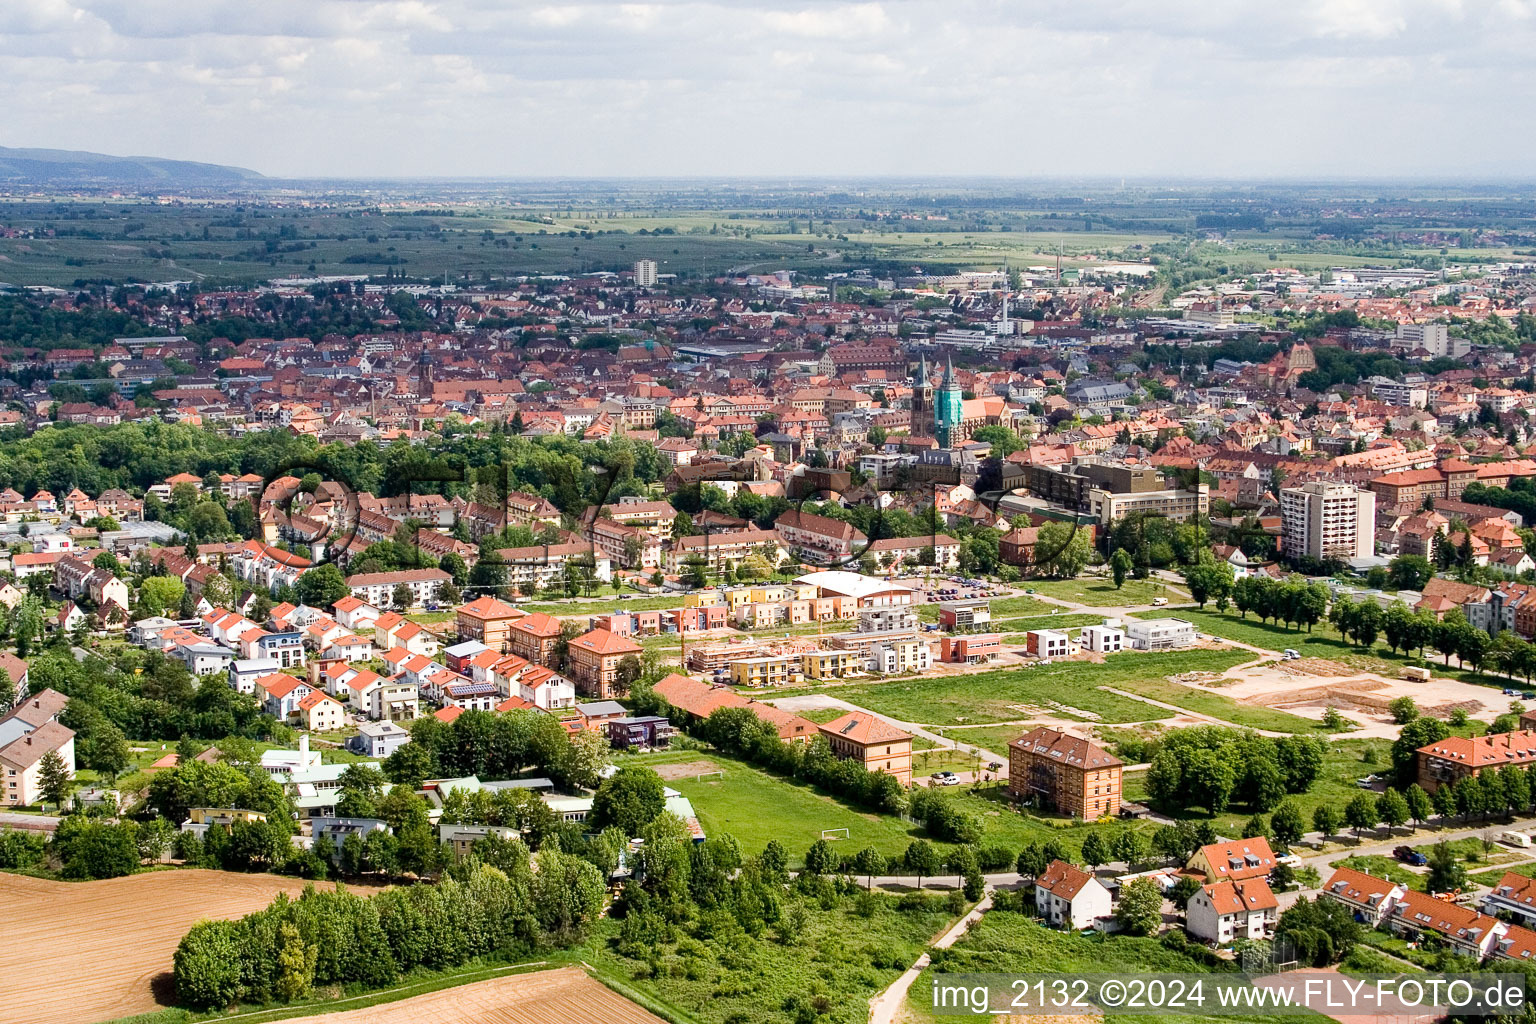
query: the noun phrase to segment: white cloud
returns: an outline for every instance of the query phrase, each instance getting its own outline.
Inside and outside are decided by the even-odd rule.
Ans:
[[[1536,155],[1530,96],[1536,83],[1536,0],[1161,0],[880,0],[650,0],[75,0],[0,0],[1,143],[143,153],[235,163],[280,175],[964,174],[1071,175],[1524,174]]]

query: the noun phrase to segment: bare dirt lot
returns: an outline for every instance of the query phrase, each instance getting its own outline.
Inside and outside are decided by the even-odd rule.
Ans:
[[[698,760],[686,762],[657,765],[652,767],[663,780],[670,781],[681,779],[691,779],[703,772],[719,771],[719,766],[713,762],[706,760]]]
[[[0,873],[0,902],[4,907],[0,946],[0,1016],[10,1024],[83,1024],[152,1011],[173,1001],[170,974],[174,949],[191,925],[205,918],[235,918],[266,906],[278,892],[300,893],[305,883],[298,879],[197,870],[155,872],[102,881],[68,883]]]
[[[1270,707],[1319,720],[1327,707],[1334,707],[1361,727],[1350,735],[1358,738],[1395,737],[1398,729],[1386,707],[1392,699],[1411,696],[1424,713],[1443,718],[1458,706],[1474,719],[1490,720],[1505,709],[1510,701],[1497,690],[1438,675],[1423,683],[1391,678],[1352,668],[1332,660],[1307,658],[1291,662],[1267,662],[1238,667],[1212,682],[1181,680],[1187,684],[1217,692],[1242,703]]]
[[[578,968],[572,967],[482,981],[366,1008],[290,1019],[286,1024],[479,1024],[662,1024],[662,1020],[595,981]]]

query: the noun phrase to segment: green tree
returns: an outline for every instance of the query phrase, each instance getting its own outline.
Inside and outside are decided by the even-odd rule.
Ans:
[[[273,983],[275,994],[284,1002],[291,1002],[308,994],[312,988],[318,952],[317,948],[305,942],[297,927],[292,923],[284,922],[279,928],[276,964],[277,971]]]
[[[1336,808],[1329,804],[1323,804],[1314,809],[1312,819],[1314,828],[1325,838],[1336,834],[1342,823],[1342,816]]]
[[[1344,822],[1355,831],[1357,840],[1364,830],[1374,828],[1380,820],[1377,811],[1377,801],[1370,794],[1362,792],[1356,794],[1344,807]]]
[[[918,879],[917,887],[921,890],[923,878],[935,874],[940,868],[940,859],[937,850],[927,840],[919,839],[909,844],[903,855],[903,866],[909,871],[917,875]]]
[[[1083,840],[1081,854],[1083,861],[1091,870],[1108,862],[1111,856],[1109,845],[1099,831],[1092,831]]]
[[[1398,739],[1392,745],[1390,755],[1394,770],[1395,784],[1400,788],[1405,788],[1413,783],[1416,777],[1416,756],[1418,750],[1448,737],[1451,733],[1445,722],[1431,716],[1421,716],[1404,725],[1400,730]]]
[[[872,847],[864,847],[854,858],[853,866],[856,872],[867,875],[867,887],[872,890],[873,875],[885,873],[886,868],[886,862],[884,857]]]
[[[1127,575],[1133,567],[1133,560],[1124,548],[1117,547],[1111,556],[1109,561],[1112,577],[1117,590],[1122,588]]]
[[[1407,822],[1410,816],[1410,811],[1406,798],[1395,789],[1387,788],[1376,801],[1375,814],[1379,821],[1387,825],[1389,829],[1400,827]]]
[[[610,826],[620,828],[628,838],[637,836],[645,825],[657,817],[665,808],[664,786],[659,775],[650,769],[634,766],[629,766],[620,769],[600,785],[593,799],[590,826],[599,831]]]
[[[185,589],[184,583],[179,578],[168,576],[152,576],[145,579],[140,586],[139,599],[140,609],[145,615],[154,616],[164,615],[167,611],[178,609]]]
[[[1396,724],[1405,725],[1419,717],[1419,710],[1413,698],[1405,695],[1394,699],[1388,703],[1388,710]]]
[[[392,590],[391,599],[392,606],[396,611],[404,613],[415,604],[415,595],[410,586],[402,582],[396,585]]]
[[[1135,878],[1122,888],[1119,902],[1115,909],[1115,916],[1122,929],[1132,935],[1150,935],[1161,925],[1161,910],[1163,902],[1163,894],[1157,883],[1150,877]]]
[[[1416,783],[1412,783],[1405,792],[1404,797],[1410,818],[1416,829],[1427,821],[1433,812],[1433,807],[1430,799],[1425,790]]]
[[[334,563],[327,563],[302,573],[295,585],[295,595],[301,603],[314,607],[327,608],[348,595],[350,591],[340,570]]]
[[[1270,827],[1273,840],[1283,848],[1288,848],[1301,840],[1306,830],[1301,810],[1293,800],[1283,800],[1270,815]]]
[[[39,791],[44,802],[54,804],[57,808],[62,809],[74,786],[74,780],[67,764],[57,750],[49,750],[42,755],[39,764]]]
[[[1440,841],[1433,846],[1428,856],[1428,875],[1426,881],[1426,889],[1433,894],[1467,889],[1468,881],[1463,864],[1457,859],[1453,850],[1445,841]]]
[[[832,874],[838,867],[838,858],[832,851],[830,843],[824,839],[818,839],[811,845],[805,856],[805,871],[814,875]]]
[[[241,995],[242,950],[247,944],[243,923],[228,921],[203,921],[193,926],[180,942],[173,957],[173,979],[178,1001],[188,1006],[202,1010],[222,1009],[234,1003]]]

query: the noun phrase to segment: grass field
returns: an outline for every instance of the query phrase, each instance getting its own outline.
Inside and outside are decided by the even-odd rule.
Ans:
[[[925,838],[921,829],[894,816],[877,814],[825,794],[798,780],[782,778],[745,763],[713,753],[675,751],[664,754],[638,756],[634,762],[654,766],[683,762],[706,761],[724,771],[723,777],[671,779],[666,783],[690,800],[707,834],[731,833],[748,853],[757,853],[774,838],[785,848],[795,866],[825,829],[848,828],[848,839],[835,842],[837,852],[851,856],[868,845],[888,857],[899,856],[914,839]],[[1118,821],[1090,825],[1064,818],[1043,818],[1015,810],[1000,785],[956,786],[945,791],[956,806],[980,816],[985,828],[982,843],[1000,843],[1016,851],[1029,842],[1054,837],[1075,849],[1089,830],[1106,830],[1110,836],[1124,828],[1143,825]]]
[[[905,679],[837,688],[838,697],[899,720],[933,725],[990,724],[1021,719],[1039,711],[1077,709],[1087,718],[1110,724],[1168,719],[1175,712],[1100,688],[1106,686],[1142,695],[1240,725],[1285,731],[1312,732],[1320,726],[1298,716],[1240,704],[1225,697],[1170,682],[1164,677],[1195,671],[1219,672],[1253,658],[1244,651],[1182,651],[1165,653],[1128,653],[1110,656],[1102,663],[1072,661],[1043,666],[1004,669],[959,677]]]
[[[1151,604],[1155,598],[1162,597],[1175,604],[1188,600],[1184,593],[1170,585],[1156,579],[1140,580],[1127,578],[1122,587],[1117,590],[1112,579],[1087,576],[1069,580],[1049,580],[1031,581],[1026,585],[1033,588],[1038,595],[1098,607],[1111,608]]]
[[[1426,890],[1427,876],[1405,869],[1401,863],[1391,857],[1383,855],[1350,856],[1336,862],[1335,867],[1348,868],[1404,885],[1413,890],[1422,892]]]

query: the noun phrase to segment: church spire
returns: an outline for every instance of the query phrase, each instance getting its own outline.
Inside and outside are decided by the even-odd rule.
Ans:
[[[920,354],[920,364],[915,382],[916,387],[922,387],[928,385],[928,373],[926,361],[926,353]]]
[[[952,359],[952,355],[947,353],[946,356],[946,366],[943,383],[946,388],[955,386]]]

